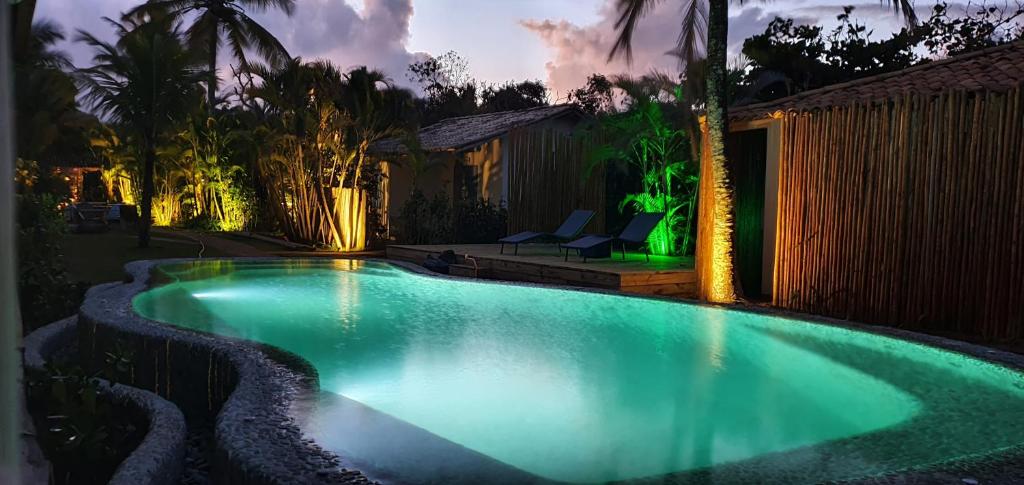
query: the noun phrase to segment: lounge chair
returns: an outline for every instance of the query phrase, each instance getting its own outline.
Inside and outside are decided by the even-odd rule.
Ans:
[[[552,233],[545,233],[529,231],[521,232],[498,240],[501,245],[500,253],[503,254],[504,244],[515,244],[515,249],[514,254],[518,255],[518,245],[542,239],[551,239],[559,241],[569,241],[579,236],[579,235],[594,216],[594,211],[577,209],[573,211],[557,230]]]
[[[618,237],[590,235],[559,246],[567,249],[565,258],[567,262],[569,249],[576,249],[583,257],[585,263],[587,258],[583,252],[603,244],[611,244],[613,250],[615,241],[621,243],[622,259],[625,260],[625,244],[643,244],[654,229],[664,217],[665,213],[658,212],[656,213],[641,213],[636,215],[623,230]],[[649,262],[649,248],[644,244],[645,259]]]

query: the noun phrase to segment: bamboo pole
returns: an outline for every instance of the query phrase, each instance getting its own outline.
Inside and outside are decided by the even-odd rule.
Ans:
[[[883,103],[861,103],[819,111],[785,113],[780,121],[781,136],[773,301],[774,305],[867,321],[967,333],[998,339],[1020,338],[1024,331],[1019,305],[1024,288],[1024,154],[1024,90],[1019,86],[1005,92],[975,92],[949,91],[930,96],[907,94]],[[713,214],[699,211],[701,228],[713,222]],[[698,237],[698,248],[704,250],[708,241]],[[709,187],[700,185],[702,201]]]

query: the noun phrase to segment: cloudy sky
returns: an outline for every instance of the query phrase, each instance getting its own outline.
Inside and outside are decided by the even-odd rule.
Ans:
[[[397,82],[407,85],[406,66],[419,56],[455,50],[467,59],[472,76],[479,80],[492,83],[538,79],[547,82],[554,99],[562,99],[567,91],[583,84],[590,73],[641,73],[654,69],[674,71],[675,61],[664,54],[676,40],[682,0],[664,0],[644,19],[635,41],[633,66],[617,59],[608,64],[605,58],[614,40],[615,0],[297,0],[298,8],[291,18],[277,11],[253,14],[295,55],[307,58],[328,58],[345,67],[367,65],[383,70]],[[805,23],[833,24],[842,4],[857,3],[850,0],[776,0],[765,2],[746,2],[731,9],[730,34],[731,51],[736,54],[743,39],[762,30],[775,15],[787,16]],[[109,37],[111,30],[100,17],[116,17],[142,0],[39,0],[36,17],[54,19],[70,32],[79,29]],[[891,11],[870,0],[857,8],[857,16],[875,30],[877,35],[887,34],[898,25]],[[78,66],[89,65],[90,52],[81,44],[69,43],[63,47],[71,52]],[[921,0],[919,10],[927,8]]]

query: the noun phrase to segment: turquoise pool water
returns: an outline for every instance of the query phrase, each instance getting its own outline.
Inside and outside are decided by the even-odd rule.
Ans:
[[[857,477],[987,453],[1024,443],[1024,379],[1020,374],[963,356],[897,340],[843,329],[715,308],[594,293],[434,278],[375,261],[287,262],[211,262],[162,266],[170,281],[135,297],[134,308],[143,316],[182,327],[272,344],[305,357],[318,369],[324,394],[300,416],[305,432],[350,462],[384,479],[420,483],[545,480],[585,483],[652,477],[674,473],[683,480],[731,482],[755,478],[804,482]]]

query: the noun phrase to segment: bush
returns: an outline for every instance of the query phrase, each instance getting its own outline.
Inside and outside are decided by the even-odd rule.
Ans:
[[[442,244],[452,242],[452,219],[450,198],[443,191],[429,199],[417,188],[403,206],[399,215],[399,233],[397,237],[399,242],[407,244]]]
[[[255,193],[250,187],[237,184],[231,184],[224,193],[221,201],[224,214],[224,219],[220,221],[218,229],[224,231],[241,231],[247,229],[253,225],[252,215],[256,214],[257,210],[255,200]]]
[[[220,228],[220,222],[215,219],[210,215],[206,213],[191,217],[183,222],[182,227],[186,229],[201,231],[218,231]]]
[[[404,205],[398,218],[400,232],[396,235],[399,242],[406,244],[493,243],[506,234],[507,220],[507,211],[503,206],[494,204],[482,199],[470,202],[460,202],[453,205],[446,193],[442,191],[429,200],[421,191],[416,190]]]
[[[507,234],[507,211],[503,205],[495,205],[484,199],[480,199],[475,201],[460,203],[456,209],[455,224],[455,242],[464,243],[493,243]]]
[[[19,303],[25,333],[51,322],[74,314],[80,305],[87,285],[69,283],[66,269],[62,263],[61,245],[66,225],[57,207],[57,198],[47,194],[22,194],[17,197],[18,277]]]
[[[78,366],[63,366],[48,364],[44,371],[28,372],[27,377],[27,398],[37,429],[39,443],[53,466],[52,483],[56,485],[86,485],[107,483],[119,465],[139,445],[145,429],[141,419],[129,410],[111,402],[109,396],[102,394],[97,376],[88,375]],[[107,366],[121,366],[120,356],[112,353],[107,356]]]

